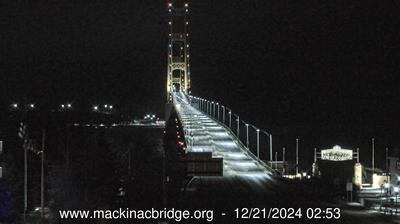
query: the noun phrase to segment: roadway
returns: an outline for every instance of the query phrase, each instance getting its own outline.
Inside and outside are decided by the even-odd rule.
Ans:
[[[192,152],[212,152],[212,156],[215,158],[223,158],[223,176],[244,176],[258,178],[270,178],[275,173],[271,168],[252,154],[236,137],[229,129],[217,121],[211,118],[198,109],[191,105],[185,95],[177,91],[174,95],[174,106],[180,120],[185,133],[185,138],[187,145],[187,151]]]

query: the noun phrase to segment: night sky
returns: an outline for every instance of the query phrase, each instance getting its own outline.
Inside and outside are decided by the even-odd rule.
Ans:
[[[301,125],[323,126],[336,125],[359,125],[396,127],[399,123],[400,85],[397,77],[400,70],[400,3],[396,1],[335,1],[325,1],[207,0],[192,0],[190,8],[192,94],[219,101],[232,108],[246,120],[262,127]],[[5,107],[12,102],[21,101],[24,94],[43,107],[55,107],[64,101],[87,107],[95,103],[113,103],[120,109],[141,115],[144,111],[163,113],[165,99],[167,32],[167,18],[166,1],[105,1],[75,1],[54,0],[50,1],[9,1],[0,3],[0,100]]]

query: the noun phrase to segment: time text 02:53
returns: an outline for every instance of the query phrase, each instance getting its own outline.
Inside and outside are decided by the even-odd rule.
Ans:
[[[340,219],[341,215],[340,208],[278,208],[235,208],[234,213],[236,219]]]

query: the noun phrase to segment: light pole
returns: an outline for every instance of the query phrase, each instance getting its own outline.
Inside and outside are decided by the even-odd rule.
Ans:
[[[199,108],[201,111],[202,109],[202,102],[200,98],[198,98]]]
[[[283,153],[282,156],[283,167],[283,171],[282,174],[285,175],[285,147],[283,147],[282,152]]]
[[[373,175],[375,170],[374,167],[375,167],[374,160],[374,146],[375,142],[373,137],[372,139],[372,175]]]
[[[212,117],[215,118],[215,104],[212,100],[211,104],[212,102]]]
[[[298,173],[299,164],[298,157],[298,152],[299,140],[297,137],[296,142],[296,176]]]
[[[260,146],[260,141],[259,143],[260,137],[259,139],[260,130],[258,129],[256,130],[257,136],[257,156],[260,160],[259,150],[260,150],[259,144]]]
[[[223,113],[222,115],[223,119],[223,124],[225,124],[225,106],[221,105]]]
[[[45,153],[45,142],[46,134],[45,129],[43,129],[42,134],[42,143],[41,160],[41,218],[43,221],[44,217],[44,192],[45,194],[44,188],[44,184],[45,180],[44,175],[44,171]]]
[[[269,148],[270,152],[270,159],[272,162],[272,153],[273,149],[272,144],[272,134],[269,134],[270,146]]]
[[[0,156],[1,156],[3,149],[3,141],[0,140]],[[1,166],[0,167],[0,178],[1,180],[3,173],[2,175],[3,170]]]
[[[220,111],[219,113],[220,108],[219,103],[216,103],[217,107],[217,116],[218,122],[220,119]]]
[[[239,116],[237,116],[237,137],[240,138],[240,132],[239,134],[240,130],[240,122],[239,124],[240,120]]]
[[[249,147],[249,124],[246,123],[245,125],[246,127],[246,145],[248,149]]]
[[[230,109],[229,114],[229,128],[231,128],[232,118],[232,112]]]

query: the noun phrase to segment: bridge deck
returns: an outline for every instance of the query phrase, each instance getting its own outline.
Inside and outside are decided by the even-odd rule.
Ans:
[[[185,137],[189,152],[212,152],[212,156],[216,158],[223,158],[223,175],[226,176],[238,175],[243,176],[268,176],[272,174],[272,169],[256,159],[250,153],[238,140],[225,126],[211,118],[190,104],[186,96],[181,93],[174,93],[174,105],[185,132]]]

